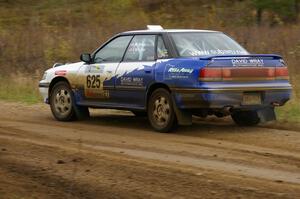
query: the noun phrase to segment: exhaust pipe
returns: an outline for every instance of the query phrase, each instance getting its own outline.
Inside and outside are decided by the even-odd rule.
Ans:
[[[281,104],[277,102],[272,102],[271,105],[275,107],[277,107],[281,106]]]
[[[227,106],[223,108],[222,111],[224,114],[225,115],[230,115],[232,111],[233,107],[231,106]]]
[[[224,107],[220,110],[214,113],[214,115],[216,115],[218,117],[223,117],[229,115],[231,115],[233,107],[231,106],[226,106]]]

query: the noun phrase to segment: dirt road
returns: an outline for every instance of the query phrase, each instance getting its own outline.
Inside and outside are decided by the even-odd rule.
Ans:
[[[15,103],[0,102],[0,198],[125,198],[300,198],[300,132],[289,130],[278,130],[265,127],[245,128],[235,126],[230,120],[221,120],[217,122],[212,119],[204,121],[195,118],[194,125],[190,127],[181,127],[173,134],[161,134],[153,132],[146,119],[134,117],[131,113],[123,111],[97,110],[92,112],[92,117],[89,121],[66,123],[57,122],[53,119],[48,106],[43,104],[28,106]]]

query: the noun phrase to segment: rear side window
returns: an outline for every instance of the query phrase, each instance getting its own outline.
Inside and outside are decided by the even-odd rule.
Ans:
[[[133,36],[121,36],[116,38],[110,42],[99,51],[95,54],[94,61],[95,63],[114,62],[119,62],[121,61],[127,47],[132,37]]]
[[[124,59],[124,61],[154,61],[155,59],[155,35],[136,35],[132,40],[126,52]]]

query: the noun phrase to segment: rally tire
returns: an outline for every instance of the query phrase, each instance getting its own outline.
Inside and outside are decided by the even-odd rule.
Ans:
[[[157,131],[163,133],[167,133],[173,130],[177,125],[177,121],[175,111],[174,111],[172,98],[168,90],[161,88],[159,88],[152,93],[148,102],[148,107],[147,111],[148,115],[148,119],[152,127]]]
[[[70,121],[77,120],[77,119],[81,120],[85,119],[89,117],[89,112],[88,107],[79,106],[75,104],[75,100],[73,92],[67,82],[62,81],[55,84],[50,94],[50,105],[53,116],[59,121]]]
[[[251,110],[247,111],[235,111],[231,116],[233,120],[237,125],[242,126],[254,126],[260,123],[260,119],[257,113],[257,111]]]

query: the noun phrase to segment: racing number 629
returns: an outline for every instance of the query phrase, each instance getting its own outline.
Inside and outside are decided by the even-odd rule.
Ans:
[[[100,88],[101,83],[100,79],[100,75],[88,75],[86,80],[87,86],[87,88]]]

